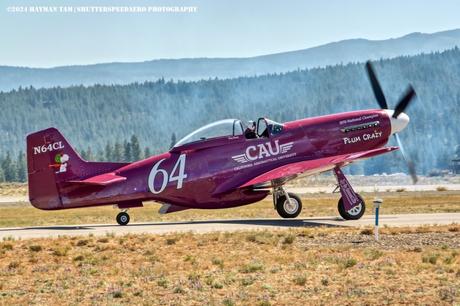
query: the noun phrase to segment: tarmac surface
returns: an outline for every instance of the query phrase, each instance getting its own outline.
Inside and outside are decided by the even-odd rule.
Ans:
[[[350,227],[373,226],[375,221],[375,215],[366,215],[359,220],[353,221],[346,221],[337,217],[324,217],[297,219],[251,219],[229,220],[214,220],[171,222],[131,223],[126,226],[121,226],[113,224],[71,225],[45,226],[10,228],[0,228],[0,239],[6,239],[10,237],[17,239],[40,238],[66,236],[78,236],[91,234],[97,236],[112,234],[116,235],[150,233],[151,234],[162,234],[178,232],[193,232],[198,233],[221,232],[230,232],[246,230],[274,230],[286,228],[315,227]],[[460,213],[437,213],[435,214],[410,214],[384,215],[380,216],[380,226],[409,226],[432,225],[443,225],[455,223],[460,223]]]
[[[445,188],[445,190],[454,191],[460,191],[460,184],[447,184],[439,183],[441,184],[422,185],[424,184],[410,185],[394,185],[364,186],[353,186],[354,190],[359,193],[364,192],[395,192],[399,190],[403,190],[407,192],[412,192],[435,191],[439,188]],[[287,189],[289,191],[301,195],[305,195],[319,193],[330,193],[334,190],[334,186],[328,185],[329,186],[307,187],[300,187],[288,186]],[[28,203],[29,201],[28,196],[0,196],[0,205],[4,204],[19,203]]]

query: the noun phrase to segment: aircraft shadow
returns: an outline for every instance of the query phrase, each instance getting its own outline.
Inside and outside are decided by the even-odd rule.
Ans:
[[[194,230],[193,225],[216,224],[232,224],[249,225],[273,227],[301,228],[302,227],[341,227],[346,226],[346,221],[340,218],[310,218],[308,219],[233,219],[211,220],[183,221],[161,222],[133,223],[126,226],[127,227],[136,227],[153,226],[158,227],[175,225],[179,226],[183,225],[184,226],[191,225],[190,230]],[[60,230],[64,231],[71,230],[90,230],[96,228],[118,228],[121,226],[117,224],[98,224],[94,225],[86,225],[82,226],[70,225],[48,226],[37,226],[17,228],[13,229],[16,231],[27,230]],[[331,224],[326,221],[343,222],[343,225],[339,224]],[[0,232],[14,230],[10,228],[0,229]]]
[[[137,224],[131,224],[127,226],[157,226],[180,225],[189,225],[212,224],[230,224],[253,225],[259,226],[278,227],[341,227],[341,225],[330,224],[323,221],[338,221],[343,219],[336,218],[338,219],[324,218],[320,218],[316,219],[241,219],[207,220],[188,221],[166,222],[157,222]]]

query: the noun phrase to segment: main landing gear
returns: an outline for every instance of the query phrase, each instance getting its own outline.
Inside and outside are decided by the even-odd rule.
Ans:
[[[298,216],[301,212],[302,208],[302,203],[300,197],[293,193],[287,193],[283,187],[276,187],[273,192],[273,199],[275,207],[279,215],[284,218],[294,218]]]
[[[130,219],[130,217],[126,210],[124,210],[117,215],[116,220],[119,225],[127,225],[129,223]]]
[[[341,197],[338,202],[338,211],[341,217],[346,220],[357,220],[361,218],[364,214],[365,210],[365,203],[362,197],[354,191],[352,187],[339,167],[335,167],[334,172],[338,182],[338,188],[340,188]]]
[[[344,202],[342,197],[339,199],[338,204],[338,211],[341,217],[346,220],[357,220],[361,218],[364,214],[365,210],[365,203],[361,196],[358,193],[357,196],[359,199],[360,203],[347,211],[344,206]]]

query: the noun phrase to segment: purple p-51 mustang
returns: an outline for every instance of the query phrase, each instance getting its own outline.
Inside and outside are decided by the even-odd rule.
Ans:
[[[105,205],[115,205],[121,210],[116,219],[121,226],[129,223],[128,208],[143,207],[143,201],[153,201],[161,203],[160,213],[168,213],[189,209],[220,209],[250,204],[262,200],[272,192],[275,210],[284,218],[295,218],[300,214],[302,207],[301,199],[296,195],[285,191],[284,184],[297,177],[333,170],[336,175],[341,194],[338,206],[339,213],[345,219],[359,219],[365,212],[365,202],[353,189],[340,168],[358,160],[369,158],[398,149],[385,146],[391,135],[395,135],[401,148],[397,134],[407,126],[410,118],[403,112],[416,93],[411,86],[394,110],[389,110],[383,93],[369,61],[366,67],[377,100],[382,109],[356,111],[279,123],[260,117],[253,128],[244,126],[242,121],[235,119],[221,120],[202,127],[180,140],[169,152],[131,163],[93,162],[83,160],[56,128],[49,128],[27,136],[27,152],[29,195],[30,201],[34,207],[46,210],[54,210]],[[414,182],[416,178],[412,162],[404,155]]]

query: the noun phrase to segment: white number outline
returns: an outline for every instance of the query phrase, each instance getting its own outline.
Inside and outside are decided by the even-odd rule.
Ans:
[[[150,191],[154,194],[158,194],[162,192],[167,187],[168,182],[172,182],[177,181],[177,185],[176,189],[181,189],[183,185],[183,180],[188,177],[185,171],[186,154],[181,154],[175,164],[171,172],[170,176],[167,171],[159,168],[160,164],[166,159],[162,159],[155,164],[151,170],[149,174],[148,181],[148,187]],[[154,186],[155,179],[158,173],[161,173],[163,178],[161,186],[159,190],[155,190],[155,184]],[[174,174],[178,169],[178,174],[174,176]]]

